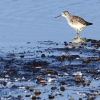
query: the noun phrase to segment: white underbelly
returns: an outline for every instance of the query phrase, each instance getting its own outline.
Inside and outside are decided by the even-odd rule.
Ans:
[[[68,23],[70,26],[76,30],[82,31],[81,30],[86,26],[80,23],[75,24],[69,23]]]

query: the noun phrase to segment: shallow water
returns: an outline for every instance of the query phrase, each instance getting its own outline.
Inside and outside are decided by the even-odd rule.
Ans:
[[[93,68],[93,70],[99,71],[100,67],[100,61],[95,61],[97,62],[92,61],[94,56],[95,57],[100,57],[98,53],[100,49],[100,48],[91,47],[91,45],[86,46],[85,44],[81,44],[86,48],[79,49],[81,48],[75,49],[72,48],[66,49],[63,42],[66,41],[68,42],[72,40],[76,35],[76,34],[75,30],[70,27],[67,23],[65,18],[61,17],[56,19],[54,17],[58,16],[60,14],[65,10],[67,10],[73,15],[77,15],[82,17],[88,21],[93,23],[93,25],[88,27],[87,27],[81,31],[81,36],[87,38],[100,40],[99,34],[100,30],[99,26],[100,26],[99,18],[100,14],[98,9],[100,8],[100,2],[99,0],[95,0],[95,2],[91,1],[84,0],[82,1],[79,0],[75,1],[51,0],[43,1],[45,0],[40,1],[30,0],[29,1],[25,0],[7,0],[5,1],[0,1],[0,58],[0,73],[1,71],[0,78],[0,82],[4,81],[8,82],[6,86],[3,86],[1,82],[0,85],[0,92],[1,99],[6,100],[12,100],[13,97],[17,98],[19,94],[23,95],[23,96],[22,100],[30,100],[30,97],[26,97],[27,95],[29,96],[34,93],[32,91],[32,93],[28,90],[25,89],[25,86],[30,86],[28,87],[38,89],[42,92],[41,96],[40,94],[41,100],[44,99],[48,100],[48,95],[52,94],[55,95],[57,91],[58,92],[62,95],[58,95],[53,99],[57,100],[61,100],[63,98],[64,100],[69,99],[72,97],[76,100],[80,98],[82,98],[82,100],[86,100],[87,98],[87,94],[91,94],[92,89],[93,90],[98,90],[100,95],[100,85],[99,74],[94,75],[93,77],[91,73],[86,74],[86,70],[89,69]],[[37,72],[32,73],[30,70],[30,66],[29,65],[29,70],[24,70],[25,64],[28,66],[27,62],[31,63],[32,60],[37,60],[36,61],[40,60],[47,61],[51,63],[51,65],[47,65],[47,69],[43,67],[42,69],[41,67],[42,73],[44,70],[51,69],[55,70],[56,66],[58,68],[57,71],[60,75],[51,75],[49,74],[42,78],[46,80],[46,86],[42,86],[35,83],[36,82],[35,78],[37,74],[41,74],[41,72],[37,73]],[[84,75],[83,78],[86,81],[91,81],[91,82],[90,86],[85,86],[84,88],[82,84],[76,84],[74,81],[73,77],[69,78],[69,74],[72,75],[72,73],[78,71],[76,70],[80,71],[80,69]],[[66,60],[59,62],[58,58],[63,55],[69,56],[69,53],[71,57],[76,57],[70,62],[67,57]],[[60,90],[60,85],[59,85],[61,81],[65,81],[67,85],[64,85],[65,88],[65,92],[61,91]],[[91,61],[89,64],[81,65],[82,64],[82,60],[87,57],[89,58],[90,56]],[[70,64],[70,67],[68,67],[68,72],[65,72],[61,71],[60,73],[60,67],[64,65],[69,66]],[[5,73],[10,71],[8,70],[14,70],[16,73],[13,77],[9,75],[9,73],[6,75],[7,74]],[[51,76],[55,77],[54,82],[49,83],[48,81]],[[54,87],[52,86],[57,86],[57,90],[53,91],[51,91],[51,87]],[[41,58],[41,53],[45,53],[46,57],[45,58]],[[99,94],[98,96],[96,96],[95,100],[99,100],[100,96]],[[14,85],[19,87],[13,89],[12,87]],[[1,77],[4,77],[8,75],[7,80]],[[24,55],[24,59],[20,57],[23,53]],[[10,68],[4,68],[6,64]],[[27,76],[28,77],[25,81],[23,77],[27,78],[25,77]],[[70,69],[71,66],[74,70]],[[13,95],[10,98],[9,95]],[[83,69],[81,70],[80,65]],[[16,76],[19,75],[19,72],[21,76]],[[77,56],[78,54],[80,58]],[[94,51],[95,49],[95,52],[91,52]]]
[[[1,100],[30,100],[30,96],[32,95],[36,96],[37,100],[40,98],[39,100],[43,100],[44,99],[48,100],[50,98],[49,95],[55,96],[52,99],[57,100],[65,99],[64,100],[73,98],[75,100],[79,99],[86,100],[89,98],[87,97],[93,98],[91,97],[96,98],[93,100],[99,100],[100,96],[100,51],[99,53],[100,46],[97,48],[95,48],[95,44],[100,43],[100,41],[96,41],[93,45],[94,40],[86,40],[89,42],[85,43],[81,43],[77,44],[69,43],[66,45],[64,41],[64,43],[49,41],[39,41],[37,46],[31,48],[27,46],[28,47],[12,47],[14,51],[6,53],[5,52],[1,52],[0,57],[0,94]],[[77,71],[82,73],[82,76],[78,76],[78,78],[73,76],[73,73],[77,72]],[[38,90],[42,93],[38,95],[35,95],[35,90]],[[38,80],[36,77],[38,76],[42,78]],[[42,80],[46,81],[44,83],[40,83],[40,81],[44,81]],[[98,94],[94,94],[95,91],[98,91]],[[77,79],[81,80],[79,81],[75,80]],[[87,60],[85,59],[89,59],[89,61]],[[54,86],[54,90],[52,89]],[[34,90],[29,90],[32,89]]]
[[[59,42],[67,41],[71,41],[76,35],[76,34],[75,30],[70,27],[67,23],[65,18],[61,17],[62,18],[55,19],[54,17],[60,14],[65,10],[67,10],[73,15],[77,15],[82,17],[88,21],[92,22],[93,24],[93,26],[86,27],[86,28],[82,30],[81,35],[83,37],[97,39],[99,39],[99,35],[100,29],[96,26],[100,26],[99,20],[99,16],[100,14],[98,9],[100,8],[100,4],[98,0],[95,0],[95,2],[91,1],[85,1],[87,0],[79,1],[81,0],[73,1],[67,1],[57,0],[53,1],[53,0],[42,1],[36,0],[38,1],[31,0],[27,1],[27,0],[8,0],[4,1],[0,1],[0,35],[1,33],[0,40],[0,47],[3,47],[15,45],[23,45],[28,42],[31,42],[33,46],[35,41],[45,41],[43,40],[49,41],[47,40],[54,41],[61,41]]]

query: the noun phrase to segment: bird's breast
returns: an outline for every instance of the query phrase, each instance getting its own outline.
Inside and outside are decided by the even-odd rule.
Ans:
[[[82,30],[86,25],[84,25],[80,23],[76,23],[68,22],[69,25],[73,28],[78,30]]]

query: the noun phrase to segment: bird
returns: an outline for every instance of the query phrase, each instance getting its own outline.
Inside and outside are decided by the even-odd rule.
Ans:
[[[58,16],[54,18],[57,18],[61,16],[65,17],[66,18],[68,23],[72,28],[76,30],[77,34],[77,37],[75,38],[81,38],[80,35],[80,31],[87,26],[92,25],[93,25],[93,23],[86,21],[82,18],[78,16],[71,15],[68,11],[64,11]]]

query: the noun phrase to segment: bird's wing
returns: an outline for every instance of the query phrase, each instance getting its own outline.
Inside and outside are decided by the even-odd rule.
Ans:
[[[71,21],[74,25],[74,22],[76,24],[78,22],[84,24],[82,25],[86,25],[86,21],[82,18],[77,16],[72,16]]]

